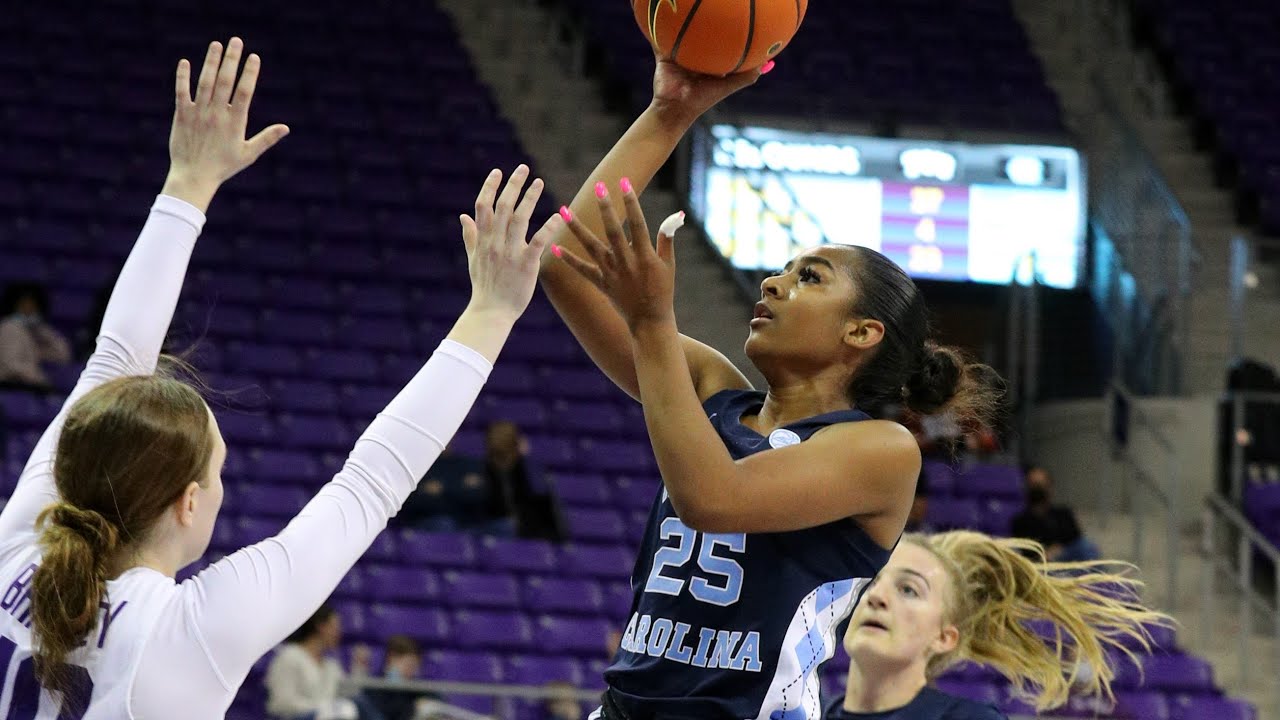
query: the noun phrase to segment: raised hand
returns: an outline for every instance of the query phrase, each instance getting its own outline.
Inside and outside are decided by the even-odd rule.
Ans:
[[[521,199],[521,194],[529,175],[529,168],[522,164],[515,169],[500,196],[497,191],[502,181],[502,172],[496,169],[489,174],[476,199],[474,218],[467,215],[460,216],[464,244],[467,251],[472,288],[471,307],[480,310],[492,310],[515,319],[526,309],[536,285],[540,258],[550,239],[550,233],[540,231],[531,241],[525,242],[530,219],[544,187],[542,179],[534,179]]]
[[[657,110],[676,119],[685,124],[691,123],[722,100],[757,81],[762,73],[759,69],[722,77],[698,74],[685,69],[672,62],[659,57],[655,68],[652,106]],[[764,66],[764,72],[772,70],[772,61]]]
[[[608,198],[608,190],[604,183],[597,184],[596,193],[607,241],[603,242],[566,208],[562,208],[558,221],[554,217],[548,226],[552,228],[560,222],[566,222],[591,259],[585,259],[564,248],[555,247],[552,252],[608,296],[633,332],[645,322],[674,322],[674,288],[675,264],[673,233],[683,222],[683,212],[672,216],[662,223],[654,248],[639,202],[629,181],[624,178],[621,183],[630,239],[627,238]]]
[[[176,73],[175,110],[169,144],[171,164],[165,192],[190,202],[204,211],[221,184],[254,162],[289,132],[288,126],[280,124],[272,125],[246,140],[248,113],[260,71],[260,57],[251,53],[245,62],[237,84],[236,77],[241,65],[243,42],[233,36],[224,51],[221,42],[211,42],[199,76],[194,99],[190,87],[191,66],[187,59],[180,60]]]

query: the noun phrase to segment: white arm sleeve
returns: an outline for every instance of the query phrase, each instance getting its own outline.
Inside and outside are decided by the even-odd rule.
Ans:
[[[104,318],[96,349],[63,407],[41,437],[21,475],[18,486],[0,517],[0,542],[8,541],[19,533],[32,531],[35,518],[42,509],[57,499],[52,472],[52,460],[59,433],[69,408],[83,395],[106,381],[123,376],[148,375],[155,371],[163,341],[168,330],[197,238],[206,218],[197,208],[177,198],[161,195],[157,199],[113,290]]]
[[[445,339],[428,362],[360,437],[342,469],[278,535],[228,556],[181,585],[191,625],[199,634],[213,668],[227,688],[234,688],[255,661],[298,627],[320,606],[398,510],[456,432],[477,397],[493,366],[482,355],[463,345]]]

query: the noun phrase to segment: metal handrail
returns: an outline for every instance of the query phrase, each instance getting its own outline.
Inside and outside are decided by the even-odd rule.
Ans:
[[[427,680],[391,680],[369,677],[349,677],[344,682],[343,691],[351,692],[365,688],[411,692],[528,699],[532,700],[571,697],[581,702],[598,703],[603,688],[596,690],[563,687],[559,688],[498,683],[475,683]],[[449,707],[449,714],[461,720],[489,720],[490,716],[463,710],[456,714]],[[1044,715],[1038,716],[1011,715],[1009,720],[1069,720],[1065,717]]]
[[[1277,667],[1280,667],[1280,595],[1269,601],[1254,589],[1254,557],[1259,551],[1271,561],[1275,572],[1280,572],[1280,550],[1254,527],[1229,500],[1215,493],[1208,496],[1204,504],[1201,567],[1200,643],[1202,648],[1209,647],[1216,592],[1216,580],[1219,575],[1233,576],[1235,588],[1240,594],[1239,607],[1240,623],[1238,659],[1240,686],[1247,686],[1254,657],[1249,646],[1256,610],[1271,615]],[[1234,565],[1230,554],[1219,549],[1217,539],[1220,520],[1225,522],[1225,529],[1234,534],[1235,552]],[[1280,683],[1273,683],[1276,707],[1280,708]]]

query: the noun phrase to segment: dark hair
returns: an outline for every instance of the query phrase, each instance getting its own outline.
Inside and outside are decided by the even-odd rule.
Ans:
[[[0,295],[0,317],[5,317],[15,312],[20,299],[29,298],[33,300],[42,316],[48,316],[48,293],[42,285],[32,282],[16,282],[8,285]]]
[[[41,512],[35,520],[43,555],[32,581],[32,629],[36,639],[35,668],[39,683],[53,691],[64,692],[71,682],[65,659],[97,625],[100,604],[113,569],[136,544],[143,541],[165,509],[178,500],[192,481],[204,485],[214,444],[205,403],[196,389],[163,374],[117,378],[90,390],[71,407],[64,422],[54,455],[53,472],[59,500]]]
[[[410,655],[417,657],[420,655],[420,646],[413,638],[403,635],[392,635],[387,638],[385,649],[385,656],[388,660],[395,656]]]
[[[322,626],[335,616],[336,612],[329,604],[325,603],[320,606],[309,618],[286,639],[286,643],[300,643],[305,642],[314,637]]]
[[[858,316],[878,320],[885,325],[884,336],[871,357],[857,372],[849,389],[850,398],[856,407],[875,417],[884,417],[903,407],[923,416],[950,409],[961,424],[990,422],[996,414],[1002,385],[998,375],[989,366],[969,362],[962,352],[954,348],[940,346],[929,339],[930,332],[928,311],[922,295],[913,280],[896,264],[880,253],[865,247],[848,245],[857,259],[847,266],[856,286],[853,313]]]

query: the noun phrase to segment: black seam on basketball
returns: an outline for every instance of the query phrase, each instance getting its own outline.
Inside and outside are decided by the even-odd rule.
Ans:
[[[753,41],[756,10],[756,0],[750,0],[749,7],[749,22],[747,36],[742,56],[738,63],[730,73],[731,74],[740,71],[747,58]]]
[[[671,59],[675,61],[683,40],[703,0],[695,0],[693,6],[690,10],[677,35],[670,54]]]
[[[802,17],[801,0],[795,0],[796,14],[796,30],[798,30],[801,24]]]

